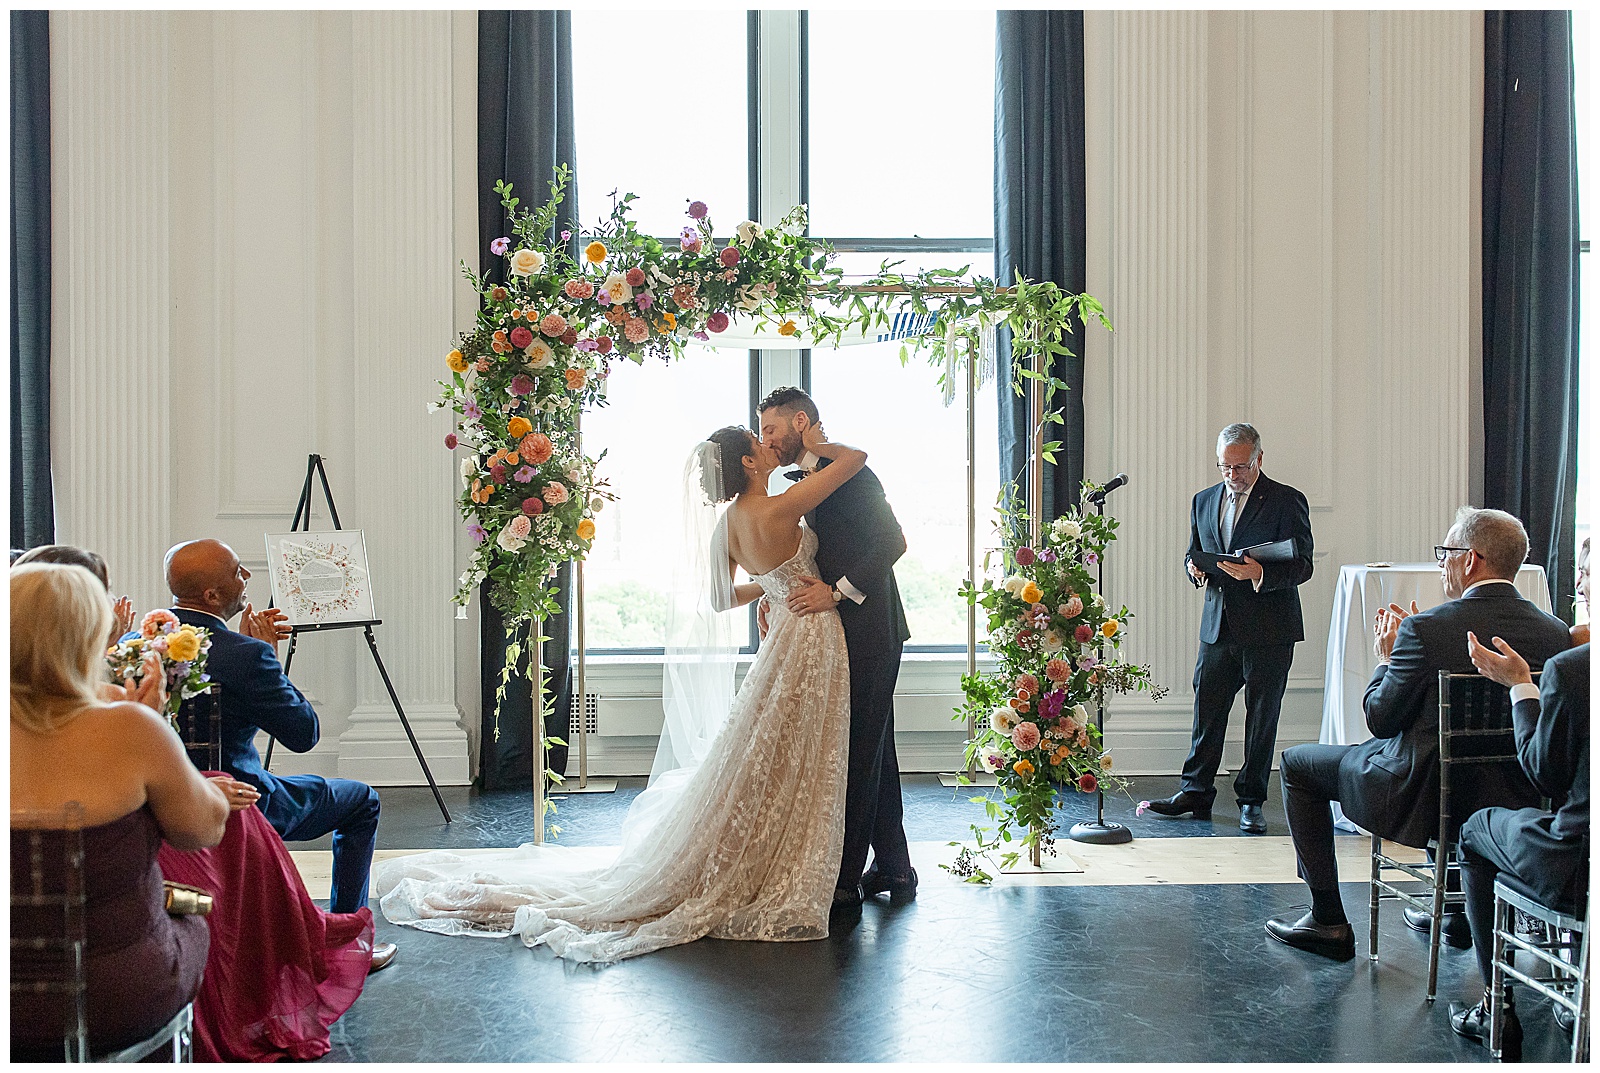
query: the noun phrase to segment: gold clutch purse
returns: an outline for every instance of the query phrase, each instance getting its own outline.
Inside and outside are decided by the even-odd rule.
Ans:
[[[196,915],[204,917],[211,913],[214,903],[212,894],[202,888],[164,880],[164,908],[169,915],[176,916]]]

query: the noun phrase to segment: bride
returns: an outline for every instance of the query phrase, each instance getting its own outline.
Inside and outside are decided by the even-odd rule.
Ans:
[[[841,855],[849,728],[849,670],[843,630],[836,612],[796,617],[785,606],[792,581],[815,573],[816,536],[801,519],[865,466],[865,452],[827,441],[819,425],[806,431],[805,447],[830,462],[776,496],[766,490],[779,457],[748,430],[732,425],[696,446],[685,467],[685,564],[676,571],[664,669],[664,729],[648,788],[630,806],[617,858],[604,866],[576,860],[566,847],[527,845],[500,853],[467,855],[441,851],[388,859],[373,872],[382,910],[391,921],[447,934],[519,935],[528,946],[547,945],[559,956],[577,962],[612,962],[707,936],[737,940],[788,941],[824,938]],[[736,651],[728,609],[770,596],[769,631],[735,697],[732,685]],[[754,581],[733,585],[736,564]]]

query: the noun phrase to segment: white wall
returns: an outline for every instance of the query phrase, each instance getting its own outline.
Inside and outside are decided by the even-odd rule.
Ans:
[[[457,571],[453,462],[441,444],[446,420],[426,413],[460,310],[473,305],[452,264],[476,249],[475,20],[471,13],[59,12],[52,15],[56,243],[53,433],[59,539],[99,549],[141,609],[166,604],[161,554],[179,540],[211,535],[229,542],[256,576],[250,594],[259,608],[268,602],[263,534],[287,530],[310,452],[323,454],[344,526],[366,531],[385,662],[437,778],[454,784],[468,781],[468,727],[476,724],[477,692],[456,687],[461,665],[477,666],[473,623],[457,624],[448,601]],[[351,776],[381,783],[420,781],[419,769],[358,631],[306,636],[292,671],[322,716],[322,742],[306,756],[278,754],[274,769]]]
[[[264,565],[263,533],[286,529],[311,451],[325,456],[344,525],[367,531],[387,664],[441,782],[465,782],[478,721],[476,615],[457,623],[447,599],[462,563],[444,416],[425,414],[449,339],[472,315],[473,297],[451,266],[476,257],[475,20],[471,12],[63,12],[52,14],[56,259],[53,437],[59,538],[99,549],[141,608],[164,604],[160,556],[173,541],[211,534],[229,541],[252,569]],[[1298,649],[1279,744],[1317,739],[1327,618],[1339,563],[1422,559],[1476,484],[1476,234],[1482,16],[1456,12],[1094,12],[1086,14],[1091,292],[1104,300],[1118,331],[1089,334],[1089,473],[1130,472],[1134,482],[1111,502],[1124,524],[1108,573],[1108,594],[1138,611],[1131,649],[1174,691],[1166,701],[1117,703],[1108,732],[1124,771],[1176,771],[1187,749],[1199,600],[1180,576],[1190,495],[1214,480],[1213,438],[1229,420],[1252,419],[1264,434],[1268,472],[1309,495],[1318,547],[1315,578],[1301,589],[1309,636]],[[308,637],[293,670],[323,715],[323,744],[274,766],[404,784],[420,778],[358,633]],[[594,773],[646,771],[659,718],[659,669],[606,663],[590,673],[603,726],[590,751]],[[905,665],[897,711],[903,767],[926,770],[954,765],[961,736],[946,729],[960,661],[916,660]]]
[[[1180,576],[1191,495],[1213,482],[1215,434],[1228,422],[1248,419],[1262,431],[1267,473],[1307,494],[1316,543],[1315,576],[1300,589],[1308,636],[1297,651],[1279,732],[1280,747],[1317,739],[1329,614],[1339,566],[1344,563],[1426,560],[1473,486],[1469,465],[1475,429],[1478,131],[1481,127],[1481,14],[1469,12],[1261,12],[1088,12],[1086,19],[1090,290],[1105,302],[1117,331],[1089,333],[1088,469],[1092,475],[1129,471],[1133,484],[1111,500],[1123,524],[1108,572],[1108,595],[1138,612],[1130,648],[1174,691],[1165,701],[1119,701],[1109,719],[1108,740],[1132,770],[1173,770],[1188,747],[1200,598]],[[1242,698],[1236,706],[1225,763],[1242,757]]]

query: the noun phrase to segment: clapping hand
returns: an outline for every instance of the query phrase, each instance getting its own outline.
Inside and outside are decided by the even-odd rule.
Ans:
[[[256,803],[260,797],[260,793],[252,785],[225,775],[209,777],[209,781],[222,790],[227,799],[230,812],[238,812]]]
[[[123,687],[126,700],[144,705],[158,712],[164,711],[168,698],[160,657],[154,652],[150,652],[142,662],[141,676],[136,684],[131,676],[125,679]]]
[[[1416,602],[1412,600],[1409,611],[1394,603],[1378,611],[1374,619],[1374,652],[1379,663],[1387,663],[1396,640],[1401,621],[1420,610]]]
[[[114,614],[115,624],[113,638],[119,639],[131,630],[134,624],[135,616],[131,598],[127,596],[121,596],[114,602]]]
[[[1508,687],[1532,682],[1531,672],[1528,663],[1511,646],[1498,636],[1492,638],[1491,642],[1499,652],[1486,647],[1480,643],[1472,631],[1467,633],[1469,655],[1474,665],[1482,675],[1500,684]]]
[[[293,633],[284,611],[274,608],[269,608],[256,613],[251,604],[247,604],[242,614],[239,632],[266,642],[272,645],[276,654],[278,642],[289,637]]]

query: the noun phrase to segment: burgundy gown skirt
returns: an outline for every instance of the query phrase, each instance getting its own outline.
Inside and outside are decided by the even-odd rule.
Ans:
[[[185,853],[163,844],[157,860],[166,879],[203,888],[214,894],[215,904],[209,917],[210,949],[195,1007],[194,1057],[197,1061],[240,1062],[317,1059],[330,1051],[329,1028],[360,996],[370,964],[374,925],[369,908],[350,914],[327,914],[313,903],[283,842],[256,807],[230,814],[223,843],[209,849]]]

